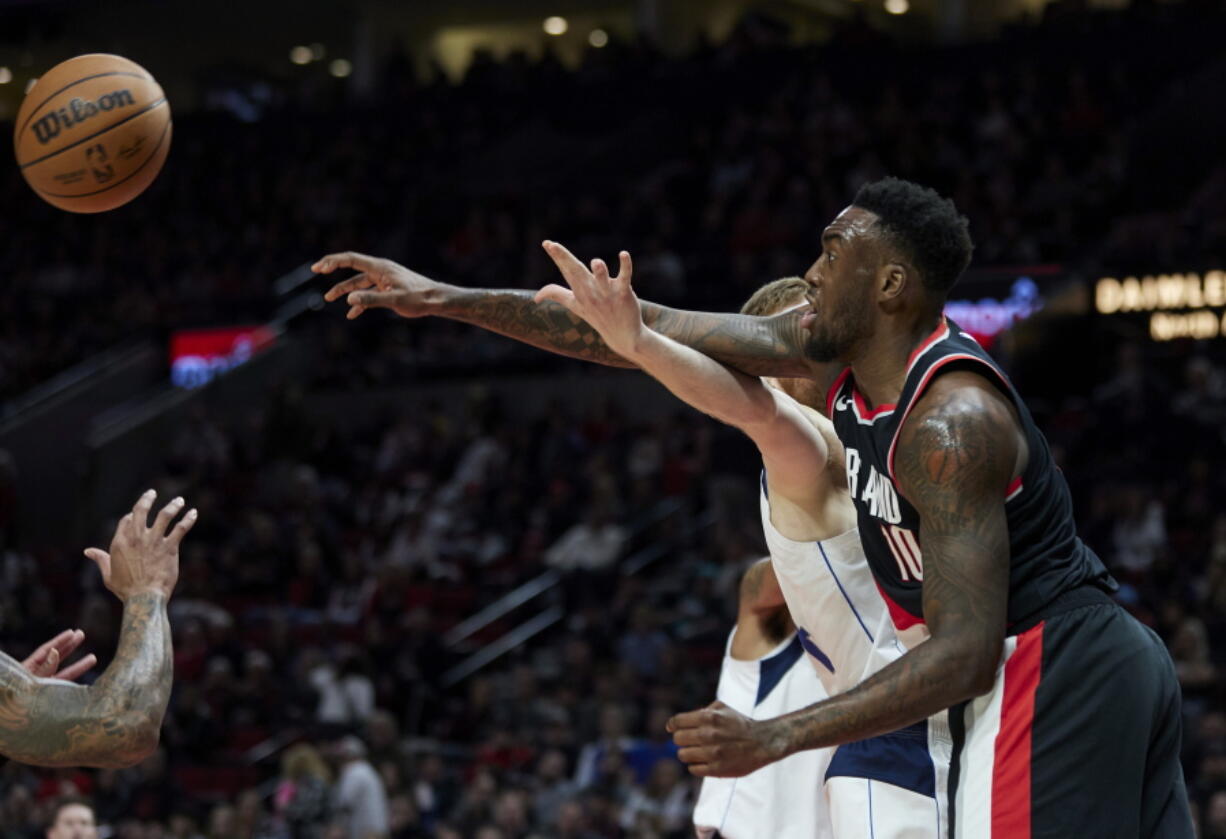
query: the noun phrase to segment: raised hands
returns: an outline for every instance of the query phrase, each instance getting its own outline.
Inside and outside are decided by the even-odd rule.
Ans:
[[[179,567],[179,544],[198,519],[196,509],[189,510],[172,528],[172,523],[184,509],[184,499],[175,498],[159,511],[153,524],[149,526],[149,516],[156,494],[151,488],[139,498],[132,511],[123,517],[118,524],[108,552],[97,548],[87,548],[85,554],[99,566],[105,586],[122,601],[139,594],[154,593],[168,600],[178,579]]]
[[[84,632],[78,629],[63,631],[52,639],[41,645],[28,657],[20,663],[31,675],[42,678],[54,678],[69,681],[74,681],[94,666],[98,661],[93,653],[60,670],[60,664],[72,655],[84,640]]]
[[[595,328],[612,350],[626,357],[633,355],[640,339],[647,328],[644,324],[639,301],[631,286],[632,264],[630,254],[623,250],[619,255],[619,273],[611,277],[607,266],[602,259],[592,259],[590,271],[569,250],[556,242],[545,241],[543,247],[558,267],[569,287],[553,284],[547,285],[536,294],[536,302],[550,301],[560,304]]]

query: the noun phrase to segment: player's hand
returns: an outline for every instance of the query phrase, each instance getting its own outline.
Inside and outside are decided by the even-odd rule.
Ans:
[[[543,287],[535,296],[537,303],[548,300],[560,304],[595,328],[614,351],[624,356],[631,356],[646,328],[643,322],[640,303],[631,286],[632,262],[628,251],[619,253],[619,274],[613,278],[602,259],[592,259],[590,271],[569,250],[556,242],[545,241],[543,247],[558,267],[569,288],[554,284]]]
[[[325,301],[332,302],[344,296],[349,307],[347,319],[355,319],[369,308],[388,308],[403,317],[414,318],[432,314],[430,306],[434,292],[442,288],[441,284],[390,260],[352,252],[325,255],[312,266],[312,271],[321,274],[330,274],[339,269],[352,269],[360,273],[334,285],[325,295]]]
[[[95,654],[90,654],[73,664],[60,670],[60,664],[72,655],[83,641],[85,636],[83,630],[66,630],[40,646],[22,662],[22,666],[33,675],[42,678],[53,678],[74,681],[98,663]]]
[[[147,522],[156,494],[151,488],[139,498],[132,511],[123,517],[118,524],[108,552],[97,548],[87,548],[85,554],[99,566],[105,586],[122,601],[139,594],[155,593],[169,599],[177,581],[179,572],[179,544],[197,521],[197,510],[191,509],[171,528],[172,523],[185,506],[183,498],[175,498],[159,511],[151,528]]]
[[[687,765],[691,774],[701,777],[742,777],[784,756],[779,748],[771,742],[770,729],[766,723],[752,720],[718,701],[702,709],[677,715],[668,721],[667,728],[679,749],[678,758]]]

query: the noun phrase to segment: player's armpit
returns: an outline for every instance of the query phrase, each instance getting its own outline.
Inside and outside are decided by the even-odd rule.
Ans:
[[[35,678],[16,660],[0,652],[0,754],[19,762],[44,766],[128,767],[148,756],[156,746],[171,687],[173,667],[169,624],[165,610],[165,598],[152,593],[127,598],[116,657],[94,685],[82,686],[58,680]]]

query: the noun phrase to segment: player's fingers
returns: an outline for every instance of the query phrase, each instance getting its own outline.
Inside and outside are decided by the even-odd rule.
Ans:
[[[677,731],[673,734],[673,741],[679,747],[685,747],[709,745],[713,740],[713,731],[707,727],[699,728],[684,728]]]
[[[348,311],[346,315],[347,319],[352,320],[360,316],[365,310],[365,308],[361,306],[353,306]]]
[[[592,274],[600,285],[607,286],[610,282],[610,274],[606,263],[601,259],[597,258],[592,260]]]
[[[680,749],[677,754],[678,759],[687,764],[697,764],[708,763],[712,760],[714,756],[710,747],[700,746],[695,747],[689,747]]]
[[[39,647],[35,654],[44,656],[52,649],[58,649],[61,653],[65,652],[66,647],[69,650],[75,648],[77,642],[73,643],[74,635],[77,630],[68,629],[63,631]]]
[[[60,655],[61,659],[66,659],[78,648],[83,641],[85,636],[83,631],[78,630],[66,630],[58,636],[52,642]]]
[[[167,540],[177,547],[184,537],[194,526],[198,519],[198,512],[196,508],[191,508],[174,527],[168,535]]]
[[[53,647],[48,652],[44,660],[40,669],[46,671],[38,674],[41,675],[49,675],[55,673],[58,668],[61,658],[59,651]]]
[[[104,579],[109,579],[111,568],[111,558],[109,553],[100,549],[94,548],[87,548],[84,552],[86,557],[93,561],[98,567]]]
[[[163,507],[158,513],[153,526],[155,533],[160,536],[165,536],[170,524],[181,511],[185,503],[183,497],[176,497]]]
[[[693,776],[702,778],[714,776],[714,768],[708,764],[692,764],[687,766],[689,773]]]
[[[627,283],[631,280],[633,269],[631,257],[628,251],[623,250],[619,254],[619,272],[616,279]]]
[[[156,492],[152,488],[143,493],[140,497],[133,508],[131,516],[131,521],[138,525],[139,530],[148,528],[148,517],[153,503],[156,498]]]
[[[363,310],[371,308],[393,308],[398,296],[396,292],[356,291],[349,294],[345,301],[352,307],[357,307]]]
[[[376,258],[369,255],[348,251],[339,253],[328,254],[320,259],[311,266],[311,270],[319,274],[327,274],[339,269],[346,268],[362,271],[370,271],[377,263]]]
[[[558,243],[546,240],[542,245],[569,283],[573,277],[586,275],[588,269],[565,247]]]
[[[93,654],[88,654],[78,661],[58,672],[54,677],[68,681],[74,681],[82,675],[94,667],[97,663],[97,657]]]
[[[670,733],[675,733],[681,729],[696,728],[704,723],[703,715],[706,709],[696,710],[675,715],[670,719],[666,727]]]
[[[533,300],[538,303],[547,301],[559,304],[571,311],[575,311],[577,302],[574,294],[571,290],[555,284],[549,284],[539,290]]]
[[[353,291],[368,288],[374,285],[374,280],[366,273],[360,273],[346,280],[340,282],[336,284],[325,293],[324,298],[327,302],[332,302]]]

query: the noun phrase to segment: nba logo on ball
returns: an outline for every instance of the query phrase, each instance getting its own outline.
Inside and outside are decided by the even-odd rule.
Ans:
[[[168,102],[159,84],[140,65],[116,55],[90,54],[64,61],[39,79],[27,94],[17,116],[14,143],[17,162],[26,181],[44,200],[63,209],[80,213],[102,212],[121,206],[142,193],[161,170],[169,150],[172,127]]]

